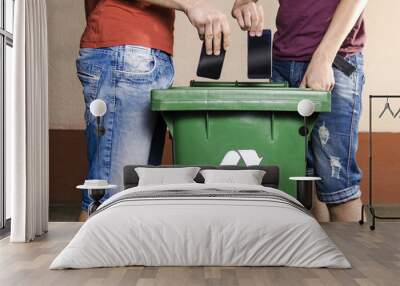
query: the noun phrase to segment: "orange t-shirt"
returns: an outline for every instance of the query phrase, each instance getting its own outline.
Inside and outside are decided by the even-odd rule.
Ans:
[[[175,14],[174,10],[141,2],[129,0],[101,0],[88,17],[87,26],[82,36],[80,46],[83,48],[98,48],[125,45],[137,45],[162,50],[172,55],[173,49],[173,35]]]

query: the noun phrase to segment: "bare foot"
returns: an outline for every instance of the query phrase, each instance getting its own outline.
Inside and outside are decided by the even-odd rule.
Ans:
[[[78,220],[80,222],[85,222],[88,218],[88,214],[87,212],[82,210],[80,213]]]
[[[360,220],[361,218],[361,211],[362,203],[360,198],[345,202],[347,203],[345,203],[334,205],[328,205],[329,210],[331,219],[331,221],[344,222],[355,222]]]

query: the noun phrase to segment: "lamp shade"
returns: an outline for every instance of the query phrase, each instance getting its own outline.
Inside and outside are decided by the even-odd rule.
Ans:
[[[96,117],[100,117],[104,115],[106,113],[107,109],[106,103],[103,100],[99,99],[95,99],[90,105],[90,112]]]
[[[312,115],[315,111],[315,106],[313,102],[311,100],[307,99],[302,99],[298,104],[298,105],[297,109],[299,114],[304,117],[308,117]]]

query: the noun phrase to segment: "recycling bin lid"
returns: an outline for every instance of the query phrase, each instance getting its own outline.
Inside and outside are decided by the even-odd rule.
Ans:
[[[297,112],[297,107],[299,102],[304,99],[309,99],[315,104],[315,112],[330,112],[331,108],[331,96],[330,92],[314,91],[310,89],[290,88],[275,88],[230,87],[224,87],[220,85],[219,87],[206,86],[202,87],[175,87],[164,90],[152,90],[151,109],[154,111],[200,111],[205,110],[236,111],[293,111]]]
[[[289,87],[288,83],[286,82],[276,82],[258,81],[242,82],[236,81],[232,82],[220,81],[198,81],[192,80],[190,83],[190,87],[203,87],[207,88],[234,87],[241,87],[262,88],[285,88]]]

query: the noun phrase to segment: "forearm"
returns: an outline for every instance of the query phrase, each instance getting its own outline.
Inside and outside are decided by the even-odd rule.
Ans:
[[[152,4],[164,7],[182,11],[184,12],[192,6],[198,3],[199,2],[204,2],[204,0],[140,0],[138,1],[146,2],[150,4]]]
[[[336,10],[329,27],[319,46],[313,56],[323,59],[325,61],[332,63],[336,55],[343,43],[346,38],[354,26],[364,10],[367,4],[368,0],[341,0]]]
[[[174,9],[182,11],[187,11],[187,9],[191,6],[195,5],[199,2],[205,1],[203,0],[139,0],[141,1],[156,5]],[[259,0],[237,0],[234,2],[239,3],[256,2]]]

